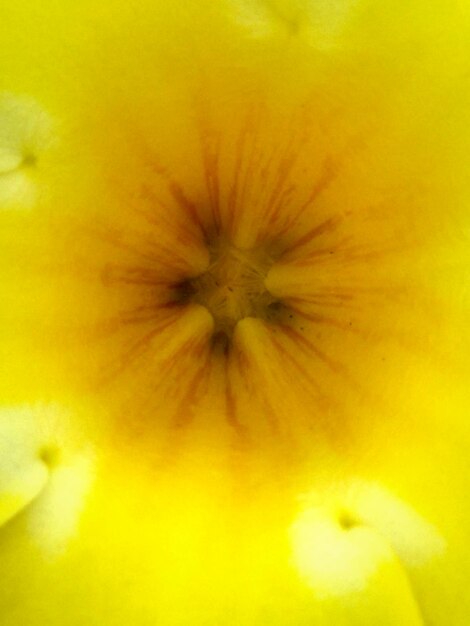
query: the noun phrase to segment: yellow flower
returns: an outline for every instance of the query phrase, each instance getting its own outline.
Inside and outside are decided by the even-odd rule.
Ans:
[[[1,247],[0,426],[0,621],[3,626],[312,626],[413,625],[465,626],[469,623],[470,521],[468,456],[470,395],[469,271],[470,197],[470,11],[458,0],[202,0],[82,1],[22,0],[0,8],[0,243]]]

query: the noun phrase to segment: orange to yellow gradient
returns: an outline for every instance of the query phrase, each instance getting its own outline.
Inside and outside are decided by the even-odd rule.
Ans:
[[[464,1],[292,0],[79,1],[21,0],[0,7],[0,564],[0,624],[10,626],[467,626],[470,622],[469,387],[470,365],[470,12]]]

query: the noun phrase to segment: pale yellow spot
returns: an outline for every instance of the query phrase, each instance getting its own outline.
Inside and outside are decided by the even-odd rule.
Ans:
[[[369,528],[357,526],[347,530],[336,516],[326,508],[312,507],[301,514],[291,529],[294,562],[300,574],[315,591],[319,597],[339,596],[364,590],[380,567],[393,561],[393,553],[387,543],[375,532]]]
[[[51,470],[48,484],[41,497],[36,503],[29,518],[29,527],[34,538],[44,552],[52,556],[59,554],[67,548],[68,542],[78,532],[80,517],[93,480],[94,456],[90,448],[85,451],[58,465]]]
[[[255,37],[273,36],[277,33],[283,32],[291,36],[305,36],[314,47],[321,50],[328,50],[337,46],[340,42],[346,25],[356,4],[356,0],[320,0],[313,2],[306,0],[245,0],[233,2],[238,21],[250,30],[251,34]]]
[[[342,485],[326,494],[322,493],[310,494],[306,500],[308,504],[295,521],[291,529],[293,560],[298,571],[319,597],[326,598],[361,592],[367,589],[383,568],[391,565],[406,578],[404,567],[416,567],[442,554],[445,549],[445,542],[434,527],[409,506],[378,485],[352,480],[348,485]]]
[[[33,207],[38,197],[37,183],[34,171],[41,154],[51,144],[51,122],[47,115],[36,102],[28,98],[19,97],[9,94],[1,94],[0,99],[0,208],[7,209],[29,209]]]
[[[23,161],[22,156],[16,153],[11,152],[3,148],[0,152],[0,175],[5,176],[3,175],[9,174],[17,170],[21,167]]]
[[[35,540],[48,553],[55,554],[63,549],[75,530],[93,474],[93,454],[90,446],[77,447],[78,436],[67,423],[68,417],[64,410],[55,406],[17,406],[1,408],[0,413],[0,525],[4,524],[21,512],[27,513],[27,523]]]
[[[48,470],[36,454],[38,442],[38,434],[35,427],[34,417],[31,411],[27,409],[9,408],[5,407],[0,410],[0,525],[5,524],[35,499],[42,491],[47,483],[49,476]]]
[[[407,566],[419,566],[443,554],[446,549],[446,542],[436,528],[409,505],[392,494],[377,484],[371,484],[358,481],[347,490],[346,500],[366,525],[373,527],[383,536],[387,538],[394,551]]]

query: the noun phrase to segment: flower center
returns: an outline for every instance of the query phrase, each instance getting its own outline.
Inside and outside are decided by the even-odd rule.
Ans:
[[[248,317],[268,318],[270,309],[276,306],[276,300],[265,287],[265,278],[274,261],[267,251],[261,248],[249,249],[241,249],[226,241],[219,241],[210,248],[210,263],[208,268],[204,273],[189,281],[190,300],[207,308],[214,320],[214,336],[223,336],[230,337],[239,320]]]

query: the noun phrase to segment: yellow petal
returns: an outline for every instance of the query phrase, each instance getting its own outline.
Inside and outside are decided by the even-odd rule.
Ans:
[[[466,582],[470,574],[468,473],[469,283],[469,14],[461,2],[414,0],[402,6],[374,0],[208,0],[81,3],[26,0],[0,8],[0,215],[1,275],[0,398],[5,408],[0,417],[0,551],[5,579],[0,589],[0,621],[7,626],[56,624],[277,625],[468,624],[470,613]]]

